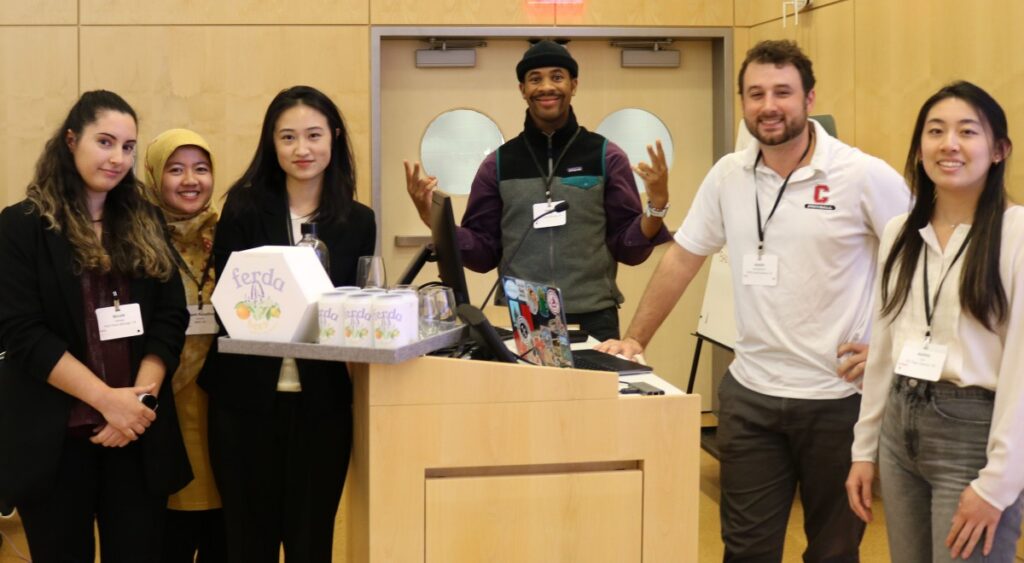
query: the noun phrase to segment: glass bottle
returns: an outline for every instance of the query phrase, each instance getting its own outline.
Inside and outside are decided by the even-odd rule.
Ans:
[[[330,276],[330,265],[329,252],[326,244],[317,237],[317,223],[313,222],[301,223],[300,229],[302,236],[301,240],[296,243],[296,247],[309,247],[313,249],[326,273]]]

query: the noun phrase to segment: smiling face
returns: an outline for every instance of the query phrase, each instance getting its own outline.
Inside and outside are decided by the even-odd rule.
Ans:
[[[176,149],[165,163],[162,175],[160,196],[163,203],[170,211],[180,215],[193,216],[207,207],[213,192],[213,183],[212,164],[206,151],[196,146],[186,145]]]
[[[575,93],[577,85],[577,79],[573,79],[567,69],[556,67],[544,67],[531,70],[526,74],[523,82],[519,85],[521,93],[528,106],[528,110],[536,125],[542,130],[549,133],[557,130],[567,122],[570,108],[571,100]]]
[[[302,182],[321,181],[330,161],[332,149],[332,138],[326,116],[310,106],[298,104],[282,112],[276,123],[274,131],[274,143],[279,165],[289,179]]]
[[[781,145],[801,135],[807,126],[808,111],[813,107],[814,91],[805,94],[799,72],[791,63],[779,67],[774,64],[750,63],[745,72],[741,99],[745,124],[750,133],[763,145],[772,146]]]
[[[133,165],[137,140],[137,126],[133,117],[128,114],[108,109],[98,114],[95,121],[86,125],[78,135],[71,131],[66,132],[65,139],[73,156],[76,169],[84,182],[89,199],[103,198],[123,180]]]
[[[950,97],[938,102],[928,111],[920,141],[919,157],[926,174],[935,184],[937,190],[973,191],[980,194],[984,187],[990,167],[1004,157],[1004,151],[994,143],[991,130],[972,106],[962,99]]]

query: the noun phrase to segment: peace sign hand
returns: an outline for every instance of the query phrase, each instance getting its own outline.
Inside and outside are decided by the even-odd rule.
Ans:
[[[669,199],[668,188],[668,168],[667,161],[661,141],[657,140],[656,148],[648,145],[647,150],[651,163],[641,162],[632,168],[644,182],[650,204],[655,208],[662,209],[666,207]]]

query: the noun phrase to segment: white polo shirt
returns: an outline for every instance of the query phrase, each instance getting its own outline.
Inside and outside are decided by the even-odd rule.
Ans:
[[[763,223],[771,211],[784,179],[761,162],[754,173],[754,164],[760,148],[757,142],[718,161],[704,180],[682,226],[675,235],[676,242],[692,253],[709,256],[728,244],[734,291],[737,332],[736,357],[729,369],[737,381],[748,388],[770,396],[806,399],[836,399],[858,392],[856,387],[837,377],[837,347],[845,341],[868,341],[872,314],[872,290],[879,241],[887,221],[909,209],[911,196],[902,177],[883,161],[830,137],[821,126],[812,120],[816,141],[811,163],[794,171],[776,212],[765,229],[765,254],[778,256],[778,280],[775,286],[744,285],[742,273],[743,256],[757,253],[758,235],[754,193],[760,202]]]

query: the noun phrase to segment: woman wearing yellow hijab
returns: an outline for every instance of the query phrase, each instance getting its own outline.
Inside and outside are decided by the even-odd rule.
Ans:
[[[213,192],[213,156],[208,144],[198,133],[185,129],[171,129],[157,136],[147,148],[144,177],[147,197],[162,209],[168,226],[176,263],[184,285],[190,314],[190,321],[179,367],[173,376],[172,383],[179,422],[195,478],[188,486],[169,498],[163,543],[163,563],[191,562],[208,563],[226,561],[223,518],[220,499],[210,468],[207,425],[207,394],[195,383],[218,330],[210,299],[215,283],[211,252],[218,214],[210,205]]]

